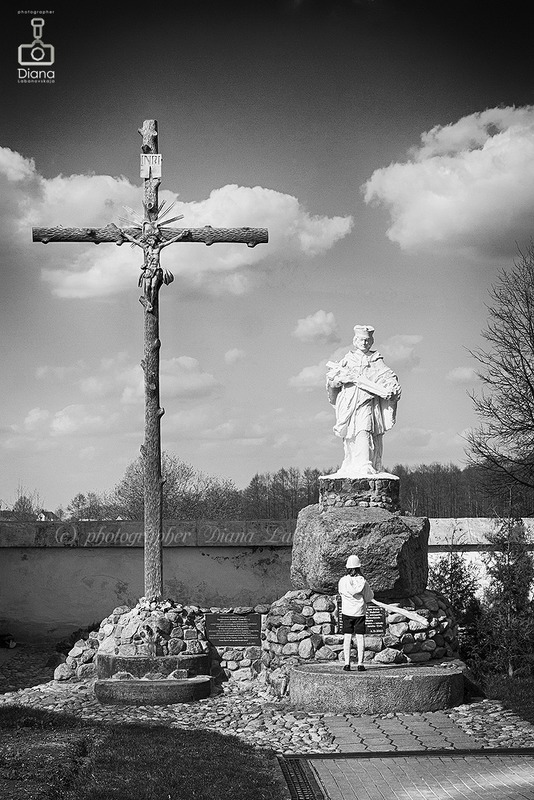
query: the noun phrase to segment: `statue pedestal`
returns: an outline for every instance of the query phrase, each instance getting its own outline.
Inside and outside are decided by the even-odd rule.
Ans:
[[[320,505],[310,505],[300,511],[293,540],[291,574],[291,583],[295,589],[310,589],[324,594],[336,593],[339,579],[345,572],[345,566],[348,556],[356,553],[362,561],[362,572],[379,599],[411,597],[425,590],[428,576],[428,546],[429,522],[427,518],[416,518],[392,513],[382,508],[352,507],[333,507],[322,511]]]
[[[366,508],[381,508],[393,512],[400,510],[399,499],[399,488],[400,482],[398,478],[394,478],[387,474],[372,476],[356,478],[323,476],[319,476],[319,505],[321,510],[336,509],[347,507]]]

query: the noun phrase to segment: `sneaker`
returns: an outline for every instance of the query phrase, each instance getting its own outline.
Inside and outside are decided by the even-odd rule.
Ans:
[[[350,671],[351,669],[350,665],[344,665],[343,668],[344,671]]]
[[[366,671],[366,668],[361,664],[360,663],[357,667],[357,671],[361,672],[362,671]]]

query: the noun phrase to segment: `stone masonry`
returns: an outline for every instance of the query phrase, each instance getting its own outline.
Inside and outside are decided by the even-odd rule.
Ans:
[[[331,661],[343,659],[343,635],[337,633],[337,595],[324,595],[308,590],[292,590],[272,604],[266,621],[265,638],[262,644],[262,662],[267,671],[267,680],[279,694],[284,694],[287,689],[289,668],[295,664],[313,661]],[[444,596],[430,590],[425,590],[418,595],[398,601],[399,608],[413,609],[427,621],[425,625],[407,618],[400,613],[387,613],[385,636],[365,636],[365,661],[379,664],[415,664],[457,657],[458,644],[457,627],[449,602]]]
[[[205,612],[243,614],[256,613],[261,614],[263,624],[270,606],[264,604],[253,607],[207,608],[190,605],[185,606],[171,601],[150,604],[140,601],[132,610],[127,606],[119,606],[100,623],[99,629],[88,633],[86,637],[78,639],[68,653],[65,661],[56,668],[54,676],[55,680],[69,680],[92,679],[96,674],[96,654],[124,656],[161,656],[209,654],[212,662],[212,675],[216,680],[239,679],[249,679],[255,677],[261,669],[261,646],[237,647],[214,647],[207,641],[205,633]]]
[[[321,510],[346,507],[375,508],[382,508],[392,512],[399,510],[399,480],[391,478],[332,478],[328,476],[320,476],[319,481],[319,506]]]

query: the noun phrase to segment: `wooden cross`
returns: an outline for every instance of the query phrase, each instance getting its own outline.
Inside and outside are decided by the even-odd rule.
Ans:
[[[182,218],[165,219],[169,209],[163,210],[166,202],[158,203],[158,192],[161,174],[161,156],[158,151],[158,130],[156,120],[145,120],[139,131],[142,137],[141,158],[141,175],[144,179],[143,218],[128,209],[134,221],[133,226],[121,227],[111,224],[101,228],[71,228],[57,227],[32,229],[34,242],[92,242],[96,244],[111,242],[117,245],[129,242],[142,248],[144,255],[139,284],[143,291],[140,300],[144,308],[144,357],[141,363],[144,375],[145,417],[144,443],[141,449],[144,468],[144,566],[145,596],[153,600],[163,596],[162,535],[163,479],[161,465],[161,438],[160,421],[165,411],[160,406],[159,375],[160,370],[159,357],[160,346],[159,331],[159,289],[173,280],[172,273],[162,268],[160,262],[161,250],[171,244],[181,242],[200,242],[209,245],[220,242],[244,243],[251,247],[268,241],[268,229],[247,227],[226,229],[207,226],[200,228],[176,229],[163,226]]]

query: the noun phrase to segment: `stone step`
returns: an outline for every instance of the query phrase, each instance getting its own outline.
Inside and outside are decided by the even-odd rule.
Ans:
[[[211,693],[211,677],[203,675],[199,675],[191,678],[168,680],[117,680],[111,679],[97,680],[94,685],[94,694],[101,704],[142,705],[167,705],[195,701],[207,698]]]
[[[298,709],[322,712],[351,713],[374,715],[393,713],[435,711],[464,703],[465,686],[463,673],[465,668],[461,663],[448,667],[409,665],[366,665],[366,671],[358,673],[354,664],[349,672],[344,672],[340,662],[319,663],[315,662],[296,665],[290,669],[289,696],[291,701]]]

